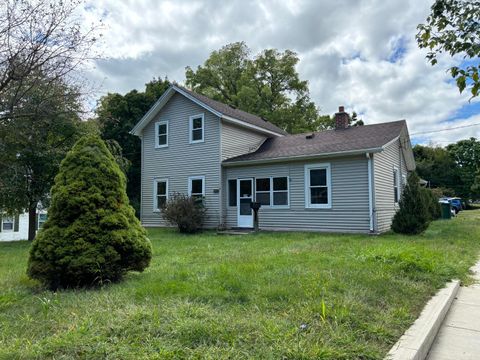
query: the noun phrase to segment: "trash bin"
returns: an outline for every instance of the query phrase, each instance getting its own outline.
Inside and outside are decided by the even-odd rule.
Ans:
[[[443,202],[442,204],[441,202],[442,215],[442,219],[451,219],[451,204],[447,202]]]

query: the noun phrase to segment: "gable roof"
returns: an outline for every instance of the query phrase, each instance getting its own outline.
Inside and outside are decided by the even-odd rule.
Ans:
[[[361,126],[338,130],[329,130],[312,133],[292,135],[268,139],[254,152],[242,155],[222,161],[226,165],[239,165],[250,163],[290,160],[319,156],[331,156],[355,154],[370,152],[381,152],[385,146],[402,137],[402,142],[407,165],[410,171],[414,169],[413,152],[410,156],[411,151],[410,142],[408,136],[408,131],[405,120],[391,122]]]
[[[200,106],[226,121],[234,123],[240,126],[247,127],[252,129],[269,135],[278,136],[288,135],[288,133],[271,123],[258,116],[254,115],[238,109],[233,108],[227,105],[209,98],[203,95],[194,92],[184,87],[177,85],[171,85],[152,107],[135,126],[130,133],[136,135],[140,135],[144,127],[152,120],[175,93],[178,93],[193,101]]]

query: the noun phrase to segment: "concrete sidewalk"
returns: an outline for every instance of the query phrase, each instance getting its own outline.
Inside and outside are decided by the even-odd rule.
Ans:
[[[461,287],[439,331],[428,355],[426,360],[476,360],[480,359],[480,261],[472,269],[477,284],[467,287]]]

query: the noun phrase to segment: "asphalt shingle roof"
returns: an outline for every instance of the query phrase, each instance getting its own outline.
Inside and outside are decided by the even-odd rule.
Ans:
[[[182,86],[176,85],[179,88],[198,100],[202,102],[210,107],[215,110],[225,115],[245,122],[276,133],[284,135],[288,135],[288,133],[282,129],[258,116],[249,113],[235,108],[230,107],[230,106],[202,95],[194,92]]]
[[[337,130],[328,130],[319,132],[285,136],[281,137],[268,138],[255,152],[249,153],[225,160],[224,163],[229,163],[247,161],[264,160],[326,154],[366,150],[380,148],[400,135],[403,128],[406,127],[406,120],[401,120],[392,122],[361,126],[353,127]],[[313,135],[313,138],[307,138],[307,135]]]

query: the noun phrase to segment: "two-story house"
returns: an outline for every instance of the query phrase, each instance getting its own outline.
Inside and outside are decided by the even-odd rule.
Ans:
[[[132,134],[139,136],[142,144],[141,221],[146,227],[167,226],[161,215],[161,206],[174,191],[195,196],[203,196],[208,216],[205,226],[211,228],[219,226],[249,228],[253,227],[253,213],[249,206],[252,201],[260,201],[259,224],[261,229],[280,230],[305,230],[343,232],[380,232],[389,230],[408,171],[414,170],[415,164],[406,123],[401,121],[354,127],[349,126],[348,114],[340,107],[335,119],[335,129],[306,134],[290,135],[278,127],[259,117],[231,107],[176,85],[172,85],[132,130]]]

